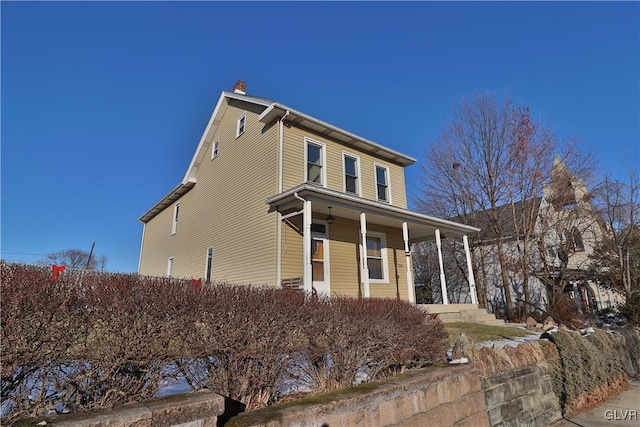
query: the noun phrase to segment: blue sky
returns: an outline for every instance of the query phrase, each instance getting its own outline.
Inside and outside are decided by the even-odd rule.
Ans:
[[[108,270],[136,272],[142,229],[137,219],[182,179],[221,91],[230,90],[238,78],[248,82],[247,94],[273,99],[418,159],[418,164],[405,170],[409,194],[415,192],[424,150],[450,118],[452,105],[466,95],[479,91],[508,92],[517,103],[530,106],[533,115],[547,121],[560,138],[572,134],[600,158],[600,171],[621,175],[625,162],[637,168],[640,163],[640,2],[505,3],[413,2],[404,3],[190,2],[1,2],[1,258],[11,261],[35,262],[48,253],[69,248],[89,249],[95,241],[97,253],[109,256]]]

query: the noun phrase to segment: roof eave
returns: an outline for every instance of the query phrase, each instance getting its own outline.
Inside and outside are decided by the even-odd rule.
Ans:
[[[259,120],[264,123],[269,123],[282,117],[288,110],[289,114],[286,120],[295,123],[296,117],[301,121],[308,121],[313,123],[330,131],[345,137],[345,139],[360,142],[368,148],[366,151],[380,155],[380,151],[389,155],[384,157],[391,161],[397,162],[403,166],[408,166],[416,163],[416,159],[357,135],[323,121],[299,111],[282,104],[274,102],[259,116]]]
[[[196,181],[195,177],[190,179],[177,185],[166,195],[150,209],[137,220],[142,223],[147,223],[156,216],[163,210],[179,199],[185,194],[188,193],[195,185]]]
[[[362,198],[358,196],[350,195],[310,184],[301,184],[282,193],[269,197],[265,202],[271,206],[277,206],[279,201],[283,201],[288,198],[295,197],[294,194],[304,197],[306,193],[313,193],[346,201],[355,205],[360,205],[366,208],[384,211],[392,213],[396,215],[400,218],[426,222],[435,227],[439,227],[460,234],[480,232],[479,228],[439,218],[433,217],[415,212],[395,206]]]

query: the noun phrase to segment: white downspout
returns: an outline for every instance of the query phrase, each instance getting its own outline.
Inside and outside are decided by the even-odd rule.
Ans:
[[[282,193],[283,189],[283,175],[284,153],[284,121],[290,113],[288,109],[280,119],[279,124],[279,182],[278,193]]]
[[[312,281],[311,246],[311,226],[312,222],[311,201],[305,199],[301,197],[295,192],[293,197],[303,202],[303,258],[304,262],[303,279],[303,286],[306,296],[309,297],[312,295],[313,286]]]
[[[437,247],[439,264],[441,288],[443,304],[449,304],[446,285],[446,280],[444,272],[443,261],[441,246],[441,241],[440,230],[436,228],[435,232],[436,242]]]
[[[278,229],[277,234],[277,257],[276,266],[277,270],[276,275],[276,286],[280,288],[282,284],[282,215],[278,210],[277,215],[277,225]],[[284,145],[284,119],[291,113],[288,109],[280,119],[279,124],[279,171],[278,190],[278,194],[282,193],[283,189],[283,167]]]

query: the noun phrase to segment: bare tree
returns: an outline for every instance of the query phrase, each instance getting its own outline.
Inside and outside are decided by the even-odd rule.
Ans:
[[[45,258],[38,261],[38,264],[43,265],[55,264],[58,265],[64,265],[69,268],[85,269],[83,268],[104,270],[108,261],[108,257],[104,255],[97,256],[93,253],[89,259],[90,253],[81,249],[66,249],[48,254]]]
[[[638,170],[628,167],[626,179],[615,179],[607,176],[603,182],[594,192],[596,205],[605,227],[608,232],[596,247],[594,253],[591,257],[594,272],[604,284],[622,291],[629,298],[633,292],[640,292],[640,178]]]
[[[418,208],[426,212],[433,213],[481,228],[481,232],[474,238],[476,247],[483,246],[492,250],[474,250],[474,264],[477,269],[479,302],[486,307],[488,297],[481,292],[487,289],[487,271],[497,264],[496,274],[502,290],[507,319],[514,319],[512,291],[513,274],[515,270],[524,289],[524,299],[530,302],[529,279],[532,270],[530,253],[537,219],[537,205],[544,186],[551,179],[549,166],[555,153],[562,153],[562,158],[572,165],[591,165],[589,158],[581,154],[574,141],[560,143],[546,125],[532,119],[528,108],[515,105],[508,96],[500,101],[494,94],[484,93],[465,98],[453,109],[453,117],[426,152],[421,176],[422,189],[417,201]]]

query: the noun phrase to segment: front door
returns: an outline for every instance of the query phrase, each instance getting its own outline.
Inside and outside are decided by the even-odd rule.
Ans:
[[[312,286],[319,296],[329,296],[330,292],[329,279],[329,272],[328,241],[327,224],[323,222],[314,222],[312,225],[312,237],[311,241],[312,245],[311,251],[312,271]]]

